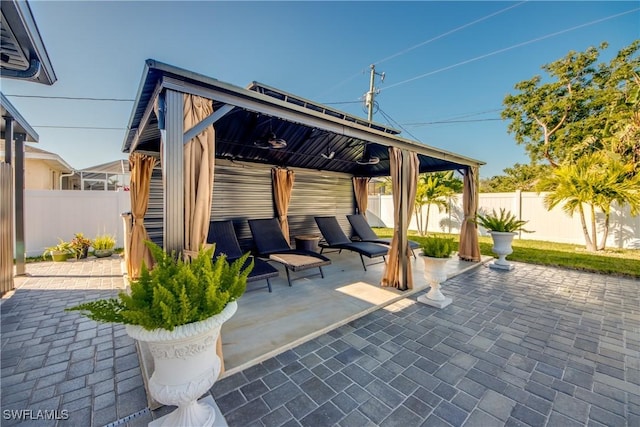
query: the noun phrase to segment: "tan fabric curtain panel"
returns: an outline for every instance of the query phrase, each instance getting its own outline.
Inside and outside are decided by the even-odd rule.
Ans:
[[[155,158],[139,153],[132,153],[129,158],[130,176],[130,193],[133,224],[129,241],[128,258],[126,261],[128,275],[130,279],[138,278],[140,273],[143,261],[147,267],[153,266],[153,260],[149,251],[144,242],[150,239],[144,225],[144,217],[146,213],[148,205],[151,176],[156,162]]]
[[[387,262],[382,280],[382,285],[401,289],[404,285],[400,280],[400,249],[399,245],[400,221],[400,210],[402,177],[403,162],[408,162],[409,176],[405,178],[408,186],[407,191],[407,207],[406,218],[404,218],[404,233],[406,233],[413,211],[415,201],[419,171],[419,161],[416,153],[409,153],[405,156],[399,148],[389,147],[393,199],[394,203],[394,233],[387,258]],[[405,273],[407,277],[407,285],[409,289],[413,288],[413,281],[412,270],[409,265]],[[406,247],[402,249],[406,254],[407,258],[411,256],[410,249],[407,241]]]
[[[353,181],[354,192],[357,206],[359,213],[366,217],[366,214],[368,206],[368,184],[371,178],[365,177],[353,177],[352,181]]]
[[[460,259],[477,262],[481,260],[480,252],[477,229],[477,225],[473,222],[475,218],[478,206],[478,187],[477,185],[478,167],[470,167],[465,171],[463,186],[463,202],[464,220],[461,227],[460,236],[459,249],[458,254]]]
[[[196,253],[206,241],[211,214],[212,194],[213,189],[215,154],[215,132],[213,126],[209,126],[184,146],[184,204],[185,232],[185,249]],[[184,105],[184,131],[187,131],[213,113],[212,100],[193,95],[185,94],[183,99]]]
[[[289,241],[289,237],[288,212],[295,175],[293,171],[291,170],[279,168],[274,168],[272,171],[272,180],[273,194],[277,216],[283,233],[287,241]]]

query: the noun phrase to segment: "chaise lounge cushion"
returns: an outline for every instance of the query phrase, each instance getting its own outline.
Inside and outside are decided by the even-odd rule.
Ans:
[[[257,251],[260,255],[282,264],[286,269],[290,286],[291,284],[288,270],[295,271],[305,270],[311,268],[319,268],[323,277],[322,266],[331,264],[331,260],[323,255],[311,251],[295,250],[290,247],[281,230],[278,222],[276,218],[268,219],[250,219],[248,222],[256,245]]]
[[[366,272],[366,266],[362,257],[363,255],[370,258],[383,257],[388,253],[388,246],[370,242],[354,242],[349,239],[341,228],[335,216],[326,216],[322,217],[315,217],[316,222],[326,243],[320,243],[320,248],[340,249],[348,250],[359,253],[363,267]]]
[[[392,240],[391,238],[382,238],[378,236],[370,226],[364,216],[360,214],[355,214],[346,216],[353,229],[355,234],[360,240],[360,241],[377,243],[381,244],[390,245]],[[416,241],[408,240],[409,246],[412,250],[420,248],[420,244]]]
[[[214,221],[210,222],[209,231],[207,239],[207,243],[216,243],[214,257],[220,256],[222,254],[226,254],[228,262],[232,262],[241,257],[243,253],[238,242],[232,220],[226,221]],[[269,279],[279,275],[278,270],[267,262],[258,258],[250,257],[247,262],[254,261],[254,267],[247,279],[247,283],[260,280],[267,280],[269,292],[271,292],[271,285]]]

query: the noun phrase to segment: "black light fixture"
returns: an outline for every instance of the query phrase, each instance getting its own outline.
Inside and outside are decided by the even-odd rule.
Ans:
[[[326,148],[326,150],[323,154],[322,152],[321,155],[324,159],[328,160],[332,160],[334,157],[336,153],[335,154],[335,150],[332,150],[331,143],[329,143]]]
[[[335,155],[335,151],[328,151],[325,153],[321,153],[321,155],[324,159],[331,160],[333,159]]]
[[[262,149],[281,149],[287,147],[287,142],[283,139],[276,136],[271,127],[271,121],[269,121],[269,127],[270,129],[268,134],[264,137],[254,142],[255,146]]]
[[[356,161],[359,165],[374,165],[378,164],[380,160],[378,157],[372,156],[371,155],[368,149],[368,143],[365,143],[364,149],[363,152],[362,157]]]

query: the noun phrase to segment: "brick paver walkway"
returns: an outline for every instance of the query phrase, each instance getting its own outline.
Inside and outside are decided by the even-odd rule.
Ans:
[[[368,315],[248,369],[218,381],[211,391],[230,426],[449,426],[640,426],[640,281],[516,263],[514,272],[498,272],[482,267],[446,281],[443,291],[455,301],[442,311],[416,303],[416,295]],[[32,277],[19,280],[19,289],[0,305],[2,329],[2,425],[20,424],[6,415],[6,410],[67,411],[67,420],[31,421],[20,425],[49,426],[103,426],[142,411],[128,426],[144,425],[172,408],[144,412],[147,403],[134,344],[121,326],[99,325],[63,308],[81,301],[114,295],[122,284],[119,259],[68,264],[55,275],[52,262],[39,277],[36,266],[27,266]]]
[[[522,264],[512,272],[497,272],[483,267],[448,280],[442,289],[455,300],[450,307],[439,310],[414,302],[380,310],[249,369],[220,381],[213,387],[213,393],[230,426],[419,426],[640,426],[640,281]]]
[[[124,326],[118,325],[98,324],[74,313],[64,312],[65,308],[84,301],[115,296],[124,284],[120,258],[115,255],[110,258],[99,259],[91,257],[84,260],[61,263],[45,262],[26,265],[29,276],[15,278],[17,291],[9,298],[5,298],[0,306],[2,350],[1,356],[2,376],[2,425],[31,425],[41,427],[58,425],[81,426],[102,426],[147,407],[147,402],[134,341],[125,334]],[[60,420],[43,420],[47,415],[40,411],[48,411]]]

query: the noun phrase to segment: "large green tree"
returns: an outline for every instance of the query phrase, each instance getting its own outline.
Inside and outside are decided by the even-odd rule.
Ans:
[[[546,163],[554,169],[538,188],[553,192],[546,198],[549,210],[561,201],[565,202],[564,209],[571,214],[577,211],[580,215],[587,248],[593,250],[604,248],[609,226],[611,205],[613,201],[631,206],[632,213],[640,209],[636,203],[640,166],[640,39],[628,46],[621,50],[607,63],[597,63],[599,56],[607,47],[607,43],[602,43],[599,48],[591,47],[584,52],[570,52],[565,57],[542,67],[548,74],[547,78],[537,77],[515,84],[516,93],[505,96],[502,117],[510,120],[508,131],[513,134],[517,143],[525,146],[533,164]],[[603,241],[598,245],[596,229],[596,208],[604,212]],[[590,210],[592,220],[590,234],[586,223],[584,205]]]
[[[504,175],[499,175],[480,180],[480,191],[489,193],[502,192],[513,192],[517,190],[526,191],[535,191],[536,185],[540,178],[549,172],[549,166],[542,164],[531,164],[525,165],[517,163],[512,166],[504,169]]]
[[[640,78],[640,39],[623,49],[608,63],[597,64],[600,53],[608,47],[607,43],[602,43],[599,48],[591,47],[584,52],[569,52],[565,57],[541,67],[549,75],[544,79],[539,75],[515,85],[516,93],[504,97],[502,117],[509,120],[508,131],[513,134],[518,144],[523,144],[533,163],[546,162],[555,168],[566,161],[571,162],[584,155],[605,149],[621,155],[623,163],[632,163],[637,173],[640,157],[640,112],[639,108]]]

